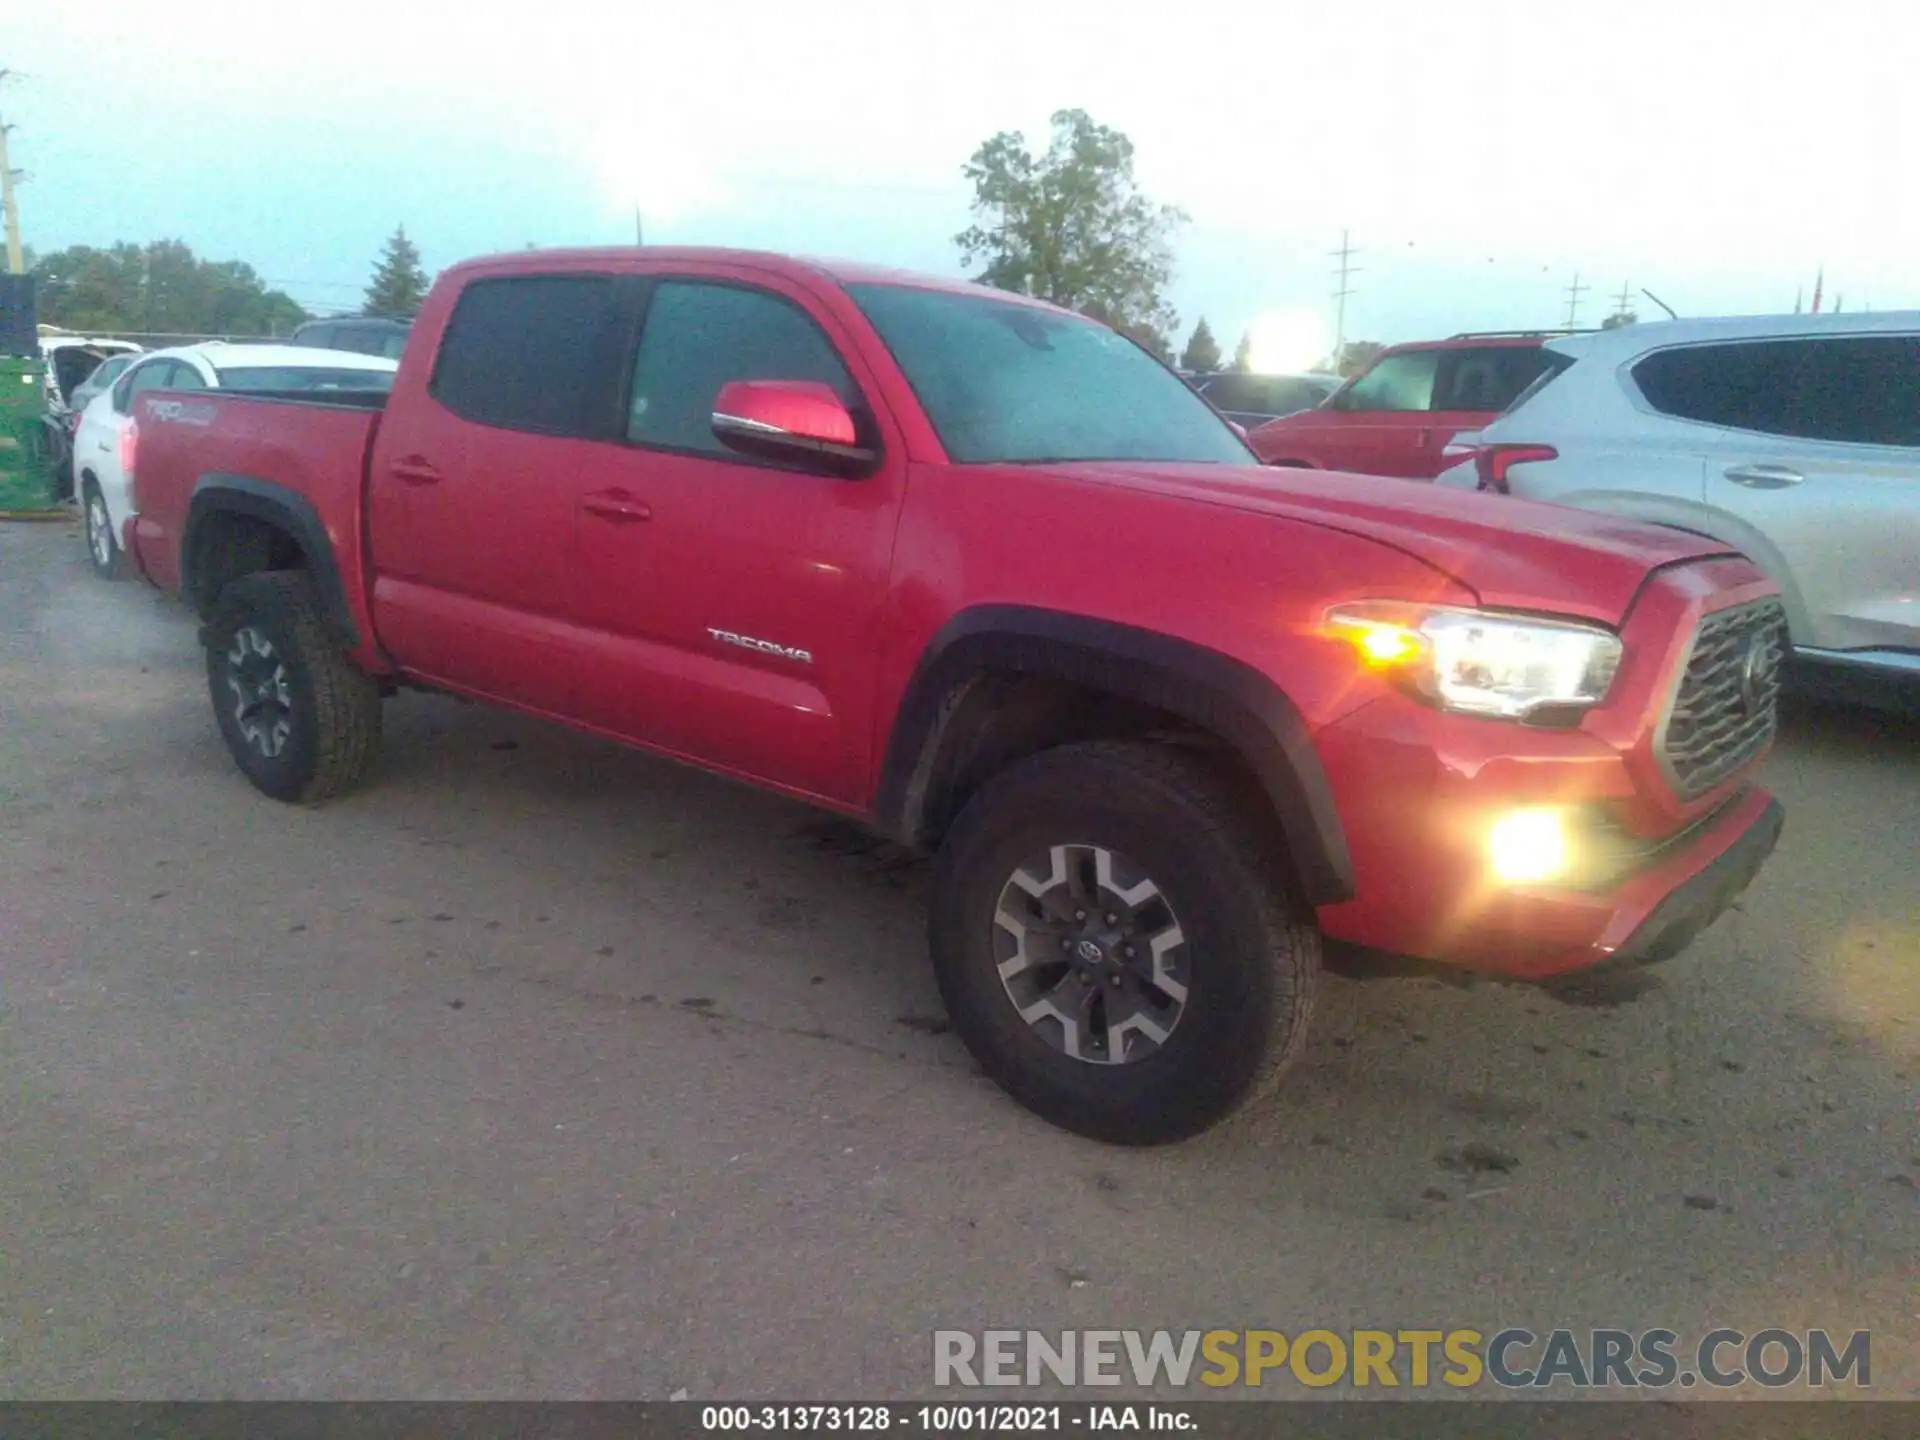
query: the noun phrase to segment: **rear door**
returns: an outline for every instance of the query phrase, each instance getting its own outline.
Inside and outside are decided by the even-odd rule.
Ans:
[[[1920,334],[1823,336],[1692,347],[1642,361],[1634,377],[1651,401],[1693,412],[1706,452],[1706,501],[1738,518],[1763,538],[1773,555],[1755,555],[1798,595],[1796,646],[1829,650],[1892,649],[1920,653]]]
[[[1504,411],[1553,363],[1543,347],[1533,343],[1446,349],[1441,351],[1428,423],[1416,430],[1412,438],[1418,452],[1405,473],[1435,478],[1456,459],[1447,450],[1457,436],[1479,430]]]
[[[370,459],[368,514],[375,623],[382,642],[404,667],[432,681],[557,715],[572,716],[578,653],[579,556],[574,533],[576,495],[613,455],[628,285],[606,273],[479,277],[458,298],[424,389],[396,390]]]
[[[610,463],[579,477],[580,615],[591,642],[581,681],[580,710],[593,724],[757,780],[837,801],[857,802],[868,766],[879,623],[905,473],[898,440],[889,442],[867,397],[874,389],[836,322],[785,280],[732,270],[657,275],[633,353],[621,444]],[[723,384],[740,380],[804,380],[833,386],[887,456],[877,473],[853,481],[749,459],[724,447],[711,430],[714,401]]]

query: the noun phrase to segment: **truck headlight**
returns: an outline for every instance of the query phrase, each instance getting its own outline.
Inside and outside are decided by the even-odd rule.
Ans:
[[[1411,605],[1394,602],[1363,602],[1333,607],[1326,616],[1323,632],[1351,643],[1367,667],[1393,675],[1441,707],[1464,713],[1523,720],[1544,711],[1585,709],[1605,699],[1621,659],[1620,639],[1606,630],[1575,622],[1550,621],[1461,608]]]

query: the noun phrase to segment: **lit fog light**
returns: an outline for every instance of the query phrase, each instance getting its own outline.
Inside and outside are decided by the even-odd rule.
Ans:
[[[1494,824],[1488,838],[1489,861],[1497,878],[1508,884],[1540,883],[1561,877],[1571,868],[1571,846],[1565,813],[1555,808],[1521,809],[1508,814]]]

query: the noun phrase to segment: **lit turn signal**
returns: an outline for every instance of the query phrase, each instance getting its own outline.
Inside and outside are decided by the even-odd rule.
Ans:
[[[1377,668],[1390,668],[1417,659],[1426,652],[1427,644],[1421,633],[1411,626],[1395,621],[1335,613],[1329,617],[1326,628],[1330,634],[1350,642],[1366,663]]]
[[[1623,648],[1614,633],[1585,622],[1508,614],[1468,608],[1392,601],[1357,601],[1334,606],[1325,613],[1318,633],[1351,646],[1361,665],[1435,705],[1459,713],[1526,721],[1542,711],[1576,715],[1604,700],[1617,671]]]

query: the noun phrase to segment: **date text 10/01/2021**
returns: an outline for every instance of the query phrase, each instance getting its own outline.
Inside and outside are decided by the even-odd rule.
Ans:
[[[702,1432],[798,1431],[965,1433],[1059,1432],[1064,1430],[1190,1432],[1199,1428],[1190,1411],[1177,1405],[1123,1404],[1030,1405],[948,1404],[931,1405],[881,1404],[830,1405],[704,1406],[701,1410]]]

